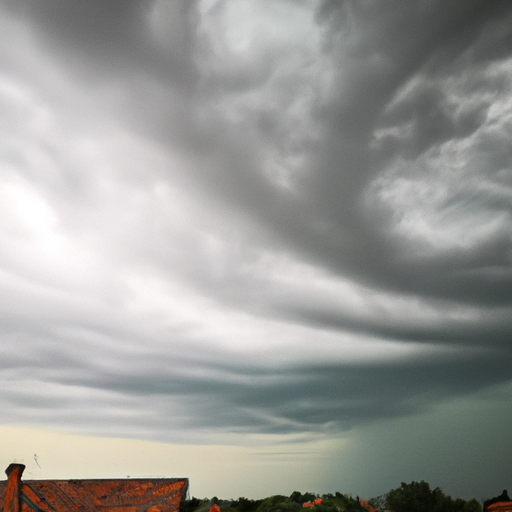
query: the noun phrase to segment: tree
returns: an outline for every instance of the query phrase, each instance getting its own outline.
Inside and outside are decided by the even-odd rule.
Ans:
[[[424,481],[418,482],[413,481],[409,484],[402,482],[400,487],[392,490],[387,494],[386,503],[387,508],[392,512],[448,512],[442,509],[445,502],[445,496],[439,487],[431,490],[428,483]]]
[[[482,507],[479,501],[474,498],[470,500],[465,502],[464,508],[464,512],[482,512]]]
[[[187,500],[182,500],[180,504],[180,509],[179,507],[180,512],[192,512],[196,510],[202,504],[207,503],[207,501],[205,500],[199,500],[198,498],[192,497],[191,499]]]
[[[460,499],[453,500],[450,496],[445,495],[439,487],[431,490],[429,484],[424,481],[418,482],[413,481],[409,484],[402,482],[400,488],[389,491],[386,498],[386,507],[392,512],[481,512],[482,510],[478,501],[474,499],[467,501]]]
[[[238,512],[255,512],[263,500],[256,500],[248,499],[244,497],[239,497],[238,500],[232,502],[231,508],[237,509]]]

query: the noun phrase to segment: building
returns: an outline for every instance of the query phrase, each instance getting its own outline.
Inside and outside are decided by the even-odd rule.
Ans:
[[[512,512],[512,501],[509,496],[507,490],[504,490],[501,495],[498,496],[485,501],[483,508],[483,512]]]
[[[10,464],[6,471],[8,480],[0,482],[0,512],[140,512],[179,512],[180,502],[185,498],[188,486],[188,478],[125,479],[58,480],[22,480],[21,477],[25,468],[24,464]]]

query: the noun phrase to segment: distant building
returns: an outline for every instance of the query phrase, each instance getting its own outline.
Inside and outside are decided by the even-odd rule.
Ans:
[[[315,507],[317,505],[321,505],[323,500],[324,499],[317,497],[319,498],[314,499],[313,503],[312,501],[304,502],[302,505],[303,508],[311,507]]]
[[[377,510],[365,500],[359,498],[359,502],[361,506],[365,508],[368,512],[377,512]]]
[[[0,512],[7,512],[179,512],[180,503],[186,494],[188,486],[188,478],[127,479],[60,480],[36,480],[22,481],[21,477],[25,468],[24,464],[10,464],[6,471],[8,480],[0,482]]]
[[[483,512],[512,512],[512,501],[508,495],[507,490],[504,490],[501,495],[498,496],[485,501],[483,508]]]

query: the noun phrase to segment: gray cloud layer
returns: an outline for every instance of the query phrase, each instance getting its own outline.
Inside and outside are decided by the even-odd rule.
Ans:
[[[336,435],[358,425],[428,409],[443,401],[512,379],[511,129],[512,7],[501,1],[318,2],[280,1],[43,1],[6,2],[2,8],[0,98],[1,162],[0,248],[2,409],[5,421],[72,427],[83,431],[167,440],[203,440],[229,433],[303,436]]]

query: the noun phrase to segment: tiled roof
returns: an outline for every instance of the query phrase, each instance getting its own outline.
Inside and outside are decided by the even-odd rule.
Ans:
[[[9,475],[9,481],[0,482],[0,511],[7,512],[148,512],[179,512],[179,506],[186,493],[188,485],[188,479],[184,478],[79,480],[42,480],[20,481],[21,472],[16,485],[16,475]],[[9,469],[12,465],[5,471],[9,474]]]
[[[502,502],[497,502],[490,505],[486,508],[486,512],[512,512],[512,501],[500,501]]]

